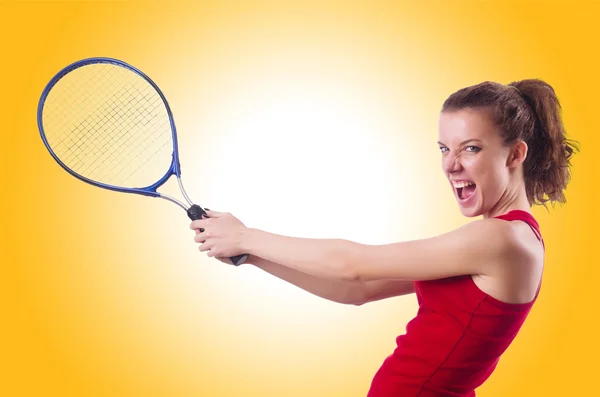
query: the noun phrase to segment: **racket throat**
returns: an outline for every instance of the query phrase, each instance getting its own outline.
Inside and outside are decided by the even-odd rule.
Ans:
[[[191,220],[196,220],[201,219],[203,215],[207,214],[206,213],[199,205],[195,204],[194,204],[186,211],[188,216]]]

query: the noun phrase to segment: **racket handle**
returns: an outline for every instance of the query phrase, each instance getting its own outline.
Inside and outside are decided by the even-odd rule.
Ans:
[[[192,220],[199,220],[204,216],[208,218],[205,211],[198,205],[194,204],[187,211],[188,217]],[[234,266],[238,266],[244,263],[247,259],[249,255],[247,254],[242,254],[229,258]]]

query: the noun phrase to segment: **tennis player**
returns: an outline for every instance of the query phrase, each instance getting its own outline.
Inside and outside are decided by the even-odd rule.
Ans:
[[[407,324],[405,333],[396,338],[397,347],[385,360],[372,381],[367,397],[474,397],[476,389],[490,377],[503,354],[517,335],[537,299],[540,289],[544,264],[544,245],[539,226],[531,212],[532,206],[565,201],[564,191],[570,178],[571,157],[578,148],[576,143],[566,138],[560,112],[561,108],[554,89],[543,80],[529,79],[505,85],[493,82],[485,82],[458,90],[444,101],[439,119],[439,145],[442,167],[462,214],[467,217],[482,217],[447,233],[424,239],[380,245],[367,245],[341,239],[293,238],[247,227],[232,214],[208,211],[209,218],[191,222],[200,251],[226,262],[228,257],[249,252],[248,263],[320,297],[341,303],[359,305],[395,296],[415,293],[419,306],[417,315]]]

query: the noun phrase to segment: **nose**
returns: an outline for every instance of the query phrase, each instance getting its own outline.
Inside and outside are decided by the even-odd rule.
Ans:
[[[462,170],[462,165],[460,161],[460,157],[457,155],[449,154],[443,158],[443,163],[442,165],[444,170],[447,174],[451,173],[455,173]]]

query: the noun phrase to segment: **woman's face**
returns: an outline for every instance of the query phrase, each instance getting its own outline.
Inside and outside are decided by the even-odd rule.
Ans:
[[[439,146],[442,153],[442,169],[449,180],[462,214],[468,217],[473,217],[487,214],[510,195],[510,171],[509,167],[511,152],[510,146],[504,145],[499,128],[494,125],[486,112],[481,110],[463,109],[463,110],[441,113],[439,121]]]

